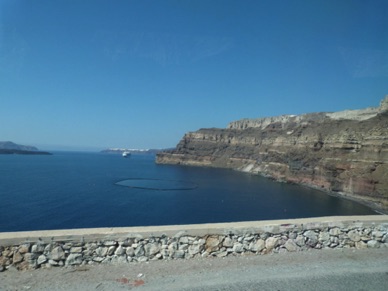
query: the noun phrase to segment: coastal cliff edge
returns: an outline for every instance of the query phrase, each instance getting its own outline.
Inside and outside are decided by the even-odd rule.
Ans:
[[[162,164],[173,164],[227,168],[262,175],[279,181],[300,184],[319,189],[352,199],[359,200],[385,212],[388,211],[388,95],[381,101],[380,106],[357,110],[349,110],[332,113],[312,113],[300,115],[284,115],[275,117],[252,119],[244,119],[232,122],[224,129],[212,128],[186,133],[174,150],[157,153],[156,162]]]

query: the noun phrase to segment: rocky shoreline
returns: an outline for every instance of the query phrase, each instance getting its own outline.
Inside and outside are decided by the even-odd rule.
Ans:
[[[307,185],[301,184],[300,186],[311,188],[321,191],[331,196],[349,200],[353,201],[366,206],[368,207],[378,214],[384,215],[388,215],[388,208],[384,207],[382,207],[381,203],[378,201],[366,200],[362,197],[346,194],[348,193],[334,192],[335,191],[322,190],[322,188],[315,187],[314,185]]]
[[[42,151],[34,151],[24,150],[6,149],[0,149],[0,154],[12,154],[29,155],[51,155],[53,154],[48,152]]]
[[[340,197],[357,200],[381,212],[386,212],[388,208],[388,96],[380,102],[380,107],[331,113],[313,113],[301,115],[287,115],[275,117],[254,119],[244,119],[239,121],[231,122],[226,129],[203,129],[185,134],[174,150],[158,153],[156,157],[156,163],[229,168],[253,174],[258,174],[282,182],[293,183],[315,188]]]

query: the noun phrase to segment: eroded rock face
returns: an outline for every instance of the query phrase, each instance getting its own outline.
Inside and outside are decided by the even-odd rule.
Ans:
[[[201,129],[195,132],[187,133],[173,151],[158,153],[156,163],[178,164],[202,166],[224,167],[271,177],[277,180],[307,185],[324,190],[348,194],[361,199],[378,203],[381,208],[388,209],[388,96],[381,102],[380,107],[361,110],[351,110],[334,113],[315,113],[298,116],[289,115],[277,117],[250,120],[246,119],[231,123],[227,129]]]

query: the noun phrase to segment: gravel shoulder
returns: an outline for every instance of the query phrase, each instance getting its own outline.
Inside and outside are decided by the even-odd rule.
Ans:
[[[185,260],[155,261],[144,263],[133,263],[114,265],[89,265],[74,267],[55,268],[24,271],[10,270],[0,273],[0,290],[129,290],[133,289],[146,290],[292,290],[384,290],[388,284],[388,248],[357,250],[352,249],[330,250],[320,250],[266,255],[234,256],[223,258],[206,258]]]

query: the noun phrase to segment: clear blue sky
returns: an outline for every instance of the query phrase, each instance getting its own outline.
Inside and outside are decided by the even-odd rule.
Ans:
[[[335,111],[376,106],[388,92],[388,1],[327,0],[301,1],[271,0],[267,1],[187,0],[105,0],[0,0],[0,140],[32,145],[47,149],[102,149],[107,147],[154,148],[174,147],[186,132],[208,127],[226,127],[228,122],[239,119],[323,111]]]

